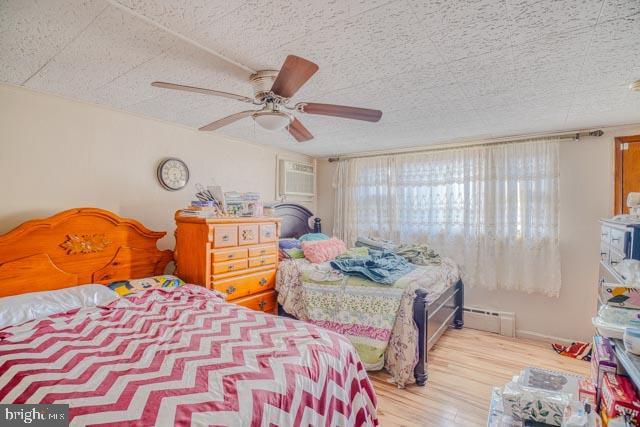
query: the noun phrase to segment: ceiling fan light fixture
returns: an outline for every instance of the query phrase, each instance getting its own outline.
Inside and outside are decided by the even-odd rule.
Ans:
[[[275,131],[283,129],[288,126],[291,122],[291,116],[283,112],[275,111],[260,111],[253,114],[253,118],[258,125],[267,130],[271,131]]]
[[[630,84],[629,89],[632,91],[640,91],[640,80],[636,80],[636,81]]]

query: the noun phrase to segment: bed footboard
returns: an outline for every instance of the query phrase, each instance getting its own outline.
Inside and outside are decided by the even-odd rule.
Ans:
[[[414,375],[416,380],[416,384],[421,386],[425,385],[427,378],[427,370],[426,365],[428,361],[428,352],[444,332],[451,326],[457,329],[463,328],[464,286],[462,280],[458,280],[455,284],[445,291],[438,299],[427,306],[426,301],[427,292],[421,289],[416,290],[416,297],[414,301],[414,320],[417,326],[418,332],[418,361],[414,370]]]
[[[417,347],[418,361],[414,369],[414,374],[417,386],[425,386],[427,379],[427,353],[449,326],[459,329],[463,327],[464,288],[463,281],[459,280],[456,284],[452,286],[431,304],[427,305],[427,291],[420,289],[416,289],[416,296],[413,303],[413,318],[418,328],[418,343]],[[295,317],[285,311],[282,306],[278,303],[278,315],[295,319]]]

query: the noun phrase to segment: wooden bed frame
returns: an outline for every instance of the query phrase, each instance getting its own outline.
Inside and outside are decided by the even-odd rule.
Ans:
[[[416,290],[416,295],[413,305],[413,317],[418,329],[418,362],[414,370],[416,384],[422,386],[426,384],[428,374],[426,368],[428,352],[442,335],[450,327],[461,329],[463,325],[464,287],[462,280],[458,280],[454,285],[450,287],[434,302],[427,304],[427,291],[420,289]],[[281,203],[274,206],[276,216],[282,219],[280,238],[297,238],[304,234],[313,232],[317,233],[321,232],[321,218],[315,218],[312,212],[303,206],[292,203]],[[294,317],[288,313],[278,303],[278,313],[283,316]],[[309,225],[311,218],[314,218],[313,226]]]
[[[163,274],[166,266],[173,258],[173,252],[169,250],[160,251],[155,243],[167,233],[151,231],[137,221],[120,217],[108,211],[95,208],[80,208],[64,211],[48,218],[28,221],[0,237],[0,297],[32,292],[53,290],[91,283],[107,284],[114,281],[140,278]]]

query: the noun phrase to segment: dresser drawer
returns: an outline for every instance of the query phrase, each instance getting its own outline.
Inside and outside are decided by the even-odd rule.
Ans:
[[[606,284],[604,283],[622,285],[622,280],[609,270],[613,267],[601,262],[599,265],[599,285]]]
[[[610,252],[608,243],[601,242],[600,251],[600,257],[602,262],[608,263],[609,261],[609,252]]]
[[[621,262],[625,257],[624,253],[623,252],[619,252],[618,249],[614,248],[615,247],[610,247],[609,254],[609,263],[613,266],[615,266]]]
[[[266,312],[271,313],[275,313],[277,309],[277,297],[275,291],[269,291],[254,295],[246,297],[233,301],[235,303],[254,310]]]
[[[274,245],[264,245],[260,246],[250,247],[248,251],[250,259],[252,257],[256,257],[268,255],[276,255],[277,253],[277,247]]]
[[[218,263],[216,262],[220,262],[247,258],[247,249],[243,248],[235,248],[231,249],[212,250],[212,261]]]
[[[274,255],[265,255],[267,256],[262,256],[253,258],[249,258],[249,268],[264,266],[268,265],[272,265],[276,263],[276,256]]]
[[[255,244],[259,242],[259,226],[256,224],[252,224],[248,225],[239,225],[238,227],[239,241],[239,245],[244,245]]]
[[[230,300],[248,295],[255,294],[275,288],[275,279],[276,273],[274,269],[270,271],[250,274],[230,279],[215,281],[213,287],[217,291],[227,294],[227,299]]]
[[[273,222],[268,224],[262,224],[259,226],[260,230],[260,243],[273,242],[277,239],[276,232],[276,226]]]
[[[625,239],[626,233],[624,230],[614,229],[612,228],[610,231],[610,244],[611,248],[616,250],[619,252],[624,254],[625,250]]]
[[[601,228],[601,241],[607,244],[609,244],[610,240],[610,236],[611,228],[605,225],[602,225]]]
[[[223,274],[246,269],[248,264],[246,259],[235,260],[215,263],[213,263],[212,273],[215,275],[218,274]]]
[[[222,226],[215,226],[214,231],[213,246],[216,248],[226,247],[237,246],[238,242],[238,227],[234,225],[226,225]]]

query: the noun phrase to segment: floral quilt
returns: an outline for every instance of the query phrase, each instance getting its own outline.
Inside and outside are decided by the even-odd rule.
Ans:
[[[347,337],[356,349],[367,370],[387,369],[398,387],[414,382],[413,370],[417,362],[417,329],[413,319],[413,303],[416,288],[427,289],[429,303],[435,300],[450,286],[458,280],[459,272],[455,262],[444,257],[440,266],[416,266],[415,270],[403,276],[392,285],[384,285],[357,276],[345,275],[331,267],[329,263],[313,264],[305,259],[289,260],[280,262],[277,279],[278,301],[287,312],[298,318],[339,333]]]

